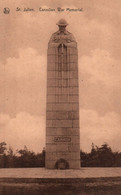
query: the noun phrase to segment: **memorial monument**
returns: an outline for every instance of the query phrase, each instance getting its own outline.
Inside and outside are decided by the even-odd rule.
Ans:
[[[80,169],[80,146],[79,123],[79,95],[78,72],[78,58],[77,43],[74,37],[71,33],[66,30],[67,23],[63,18],[57,23],[59,30],[52,35],[48,44],[47,61],[47,88],[46,121],[46,164],[46,168],[55,169],[53,168],[60,169]]]

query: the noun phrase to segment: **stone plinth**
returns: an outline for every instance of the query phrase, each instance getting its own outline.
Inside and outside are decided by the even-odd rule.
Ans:
[[[0,169],[0,195],[30,195],[51,194],[55,194],[59,195],[64,194],[79,194],[92,195],[96,194],[105,195],[103,194],[110,195],[115,195],[113,194],[119,195],[121,191],[121,168],[82,168],[79,170],[50,170],[42,168],[7,168],[5,169]]]

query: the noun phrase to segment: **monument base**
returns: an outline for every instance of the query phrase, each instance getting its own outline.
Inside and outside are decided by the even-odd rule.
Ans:
[[[110,194],[108,195],[120,194],[121,190],[121,168],[82,168],[79,170],[47,170],[43,168],[23,168],[13,169],[9,168],[7,169],[0,169],[0,195],[22,195],[20,194],[26,195],[55,194],[59,195],[64,194],[83,194],[87,195],[102,194]]]
[[[46,169],[60,169],[58,170],[72,169],[79,170],[80,168],[80,160],[66,160],[62,158],[60,158],[60,159],[56,161],[54,159],[53,161],[51,160],[52,161],[46,160]]]

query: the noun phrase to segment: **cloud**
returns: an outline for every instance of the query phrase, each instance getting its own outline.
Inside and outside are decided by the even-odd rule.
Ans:
[[[120,72],[121,70],[119,61],[113,58],[108,51],[99,49],[96,49],[91,51],[90,55],[86,56],[82,56],[79,60],[80,75],[81,74],[87,74],[90,82],[95,83],[98,81],[99,81],[106,85],[107,86],[119,86],[119,85],[121,81],[120,76]]]
[[[117,113],[113,112],[109,112],[107,113],[103,116],[99,116],[97,112],[93,110],[86,110],[82,109],[81,111],[80,109],[80,130],[81,142],[81,146],[82,150],[87,151],[89,151],[91,146],[92,142],[96,145],[99,146],[105,142],[109,144],[114,151],[121,151],[121,146],[120,142],[121,138],[121,132],[120,130],[121,126],[120,121],[120,117]]]
[[[39,55],[37,51],[36,50],[31,48],[26,48],[28,49],[19,49],[19,56],[18,58],[12,57],[14,58],[10,57],[7,60],[5,71],[6,71],[6,76],[8,73],[8,77],[12,77],[21,78],[26,78],[33,76],[31,77],[36,77],[41,78],[44,72],[45,75],[46,65],[46,56],[44,55]]]
[[[0,106],[3,110],[3,111],[8,113],[8,112],[13,115],[19,112],[24,111],[35,114],[41,113],[45,114],[45,100],[46,94],[45,96],[46,88],[46,70],[47,66],[46,61],[46,56],[40,55],[39,55],[37,51],[31,48],[26,48],[28,49],[19,49],[19,54],[18,58],[13,57],[9,57],[7,60],[6,64],[0,64],[0,73],[1,71],[0,77],[1,89],[0,87],[1,95],[1,100],[0,102],[1,106]]]
[[[33,116],[28,113],[23,112],[18,114],[17,114],[15,118],[9,118],[9,117],[8,115],[2,115],[0,123],[3,122],[3,117],[5,122],[4,125],[0,126],[0,142],[5,141],[8,145],[13,147],[14,150],[17,149],[23,148],[25,145],[31,150],[35,150],[33,151],[38,152],[42,150],[45,145],[45,119],[41,116]],[[5,119],[8,118],[10,119],[8,120]]]
[[[0,126],[2,126],[6,125],[9,121],[10,119],[9,115],[4,114],[0,114]]]
[[[0,127],[0,142],[4,141],[15,149],[19,149],[24,147],[25,144],[29,149],[30,149],[36,152],[40,152],[45,145],[45,117],[36,115],[29,115],[31,114],[24,112],[22,112],[17,114],[15,118],[10,118],[9,115],[1,115],[0,118],[0,124],[2,124]],[[83,151],[90,151],[92,142],[96,145],[99,146],[105,142],[107,142],[111,147],[114,151],[121,151],[121,146],[120,142],[121,138],[120,123],[120,119],[119,115],[113,112],[106,113],[103,117],[99,116],[97,112],[93,110],[86,110],[82,109],[81,111],[80,109],[80,146]]]

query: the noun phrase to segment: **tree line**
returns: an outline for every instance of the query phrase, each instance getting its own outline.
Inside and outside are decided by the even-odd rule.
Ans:
[[[106,143],[101,145],[101,147],[95,146],[92,142],[92,146],[91,151],[92,152],[86,153],[82,151],[81,152],[81,166],[84,167],[121,167],[121,152],[113,152],[110,146]]]
[[[5,142],[1,142],[0,145],[0,168],[22,168],[26,167],[24,168],[31,167],[44,167],[45,165],[45,151],[44,149],[41,153],[37,153],[37,155],[35,152],[31,151],[25,146],[24,149],[16,150],[16,153],[14,153],[12,148],[10,146],[8,150],[7,148],[7,144]]]
[[[1,142],[0,145],[0,168],[18,168],[37,167],[45,167],[45,154],[46,152],[43,148],[43,151],[39,153],[34,153],[36,152],[30,151],[25,145],[24,149],[17,150],[16,152],[16,154],[10,146],[8,150],[7,148],[7,144],[5,142]],[[80,163],[82,167],[121,167],[121,152],[113,152],[111,148],[108,144],[105,143],[99,147],[92,144],[92,146],[91,151],[87,153],[82,151],[80,151],[81,162]]]

